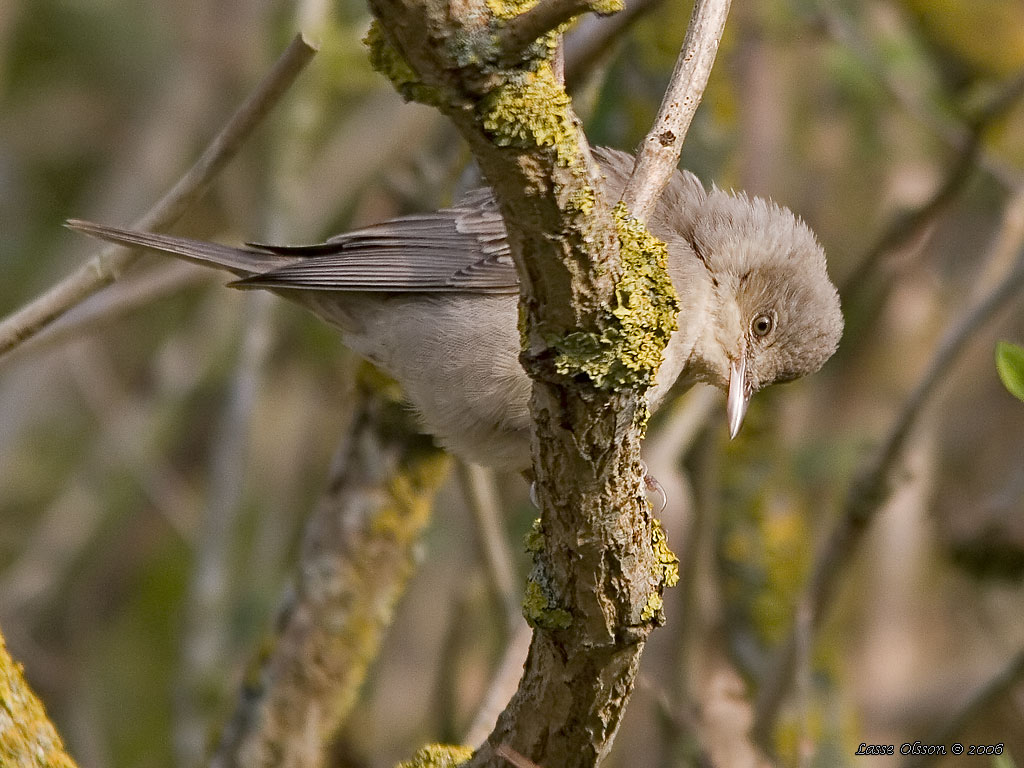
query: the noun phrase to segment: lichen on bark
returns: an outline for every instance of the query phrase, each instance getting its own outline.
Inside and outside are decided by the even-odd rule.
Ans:
[[[561,374],[578,379],[582,375],[600,389],[616,391],[631,387],[643,389],[651,385],[664,358],[664,349],[677,326],[679,303],[667,271],[667,247],[631,216],[620,203],[614,210],[620,245],[621,273],[615,287],[614,301],[608,309],[608,322],[601,333],[578,331],[546,339],[548,346],[556,351],[555,370]]]

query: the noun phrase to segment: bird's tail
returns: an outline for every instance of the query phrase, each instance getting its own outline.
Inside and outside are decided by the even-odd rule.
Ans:
[[[214,243],[154,233],[116,228],[75,219],[66,221],[66,227],[120,245],[145,248],[173,255],[191,261],[223,268],[243,278],[263,273],[296,261],[297,257],[290,257],[250,248],[237,248]]]

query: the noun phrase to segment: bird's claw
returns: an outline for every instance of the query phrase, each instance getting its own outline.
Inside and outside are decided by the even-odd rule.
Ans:
[[[655,514],[661,514],[667,506],[667,493],[662,485],[649,471],[646,462],[641,460],[640,464],[643,475],[643,480],[646,491],[657,495],[658,499],[658,505],[652,503],[652,507],[655,507]]]

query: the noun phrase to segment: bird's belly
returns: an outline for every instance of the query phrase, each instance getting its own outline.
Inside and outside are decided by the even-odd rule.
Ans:
[[[467,461],[512,471],[522,471],[530,466],[530,381],[518,362],[517,299],[516,295],[447,294],[441,297],[422,294],[393,295],[351,294],[338,298],[331,319],[342,329],[347,345],[395,378],[426,428],[444,447]],[[317,310],[321,315],[327,299],[319,299]]]

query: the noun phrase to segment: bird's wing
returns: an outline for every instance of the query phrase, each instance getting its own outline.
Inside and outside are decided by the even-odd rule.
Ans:
[[[510,254],[503,220],[490,189],[472,191],[455,206],[431,213],[405,216],[340,235],[320,244],[305,246],[279,246],[251,244],[252,248],[288,257],[300,257],[289,264],[239,280],[234,285],[245,287],[332,290],[438,292],[452,291],[510,293],[518,292],[518,277]]]

